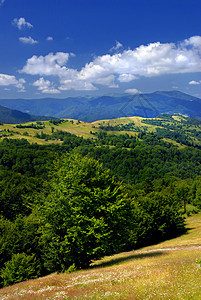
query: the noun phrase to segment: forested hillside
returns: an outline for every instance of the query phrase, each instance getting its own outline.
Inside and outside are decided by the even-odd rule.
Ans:
[[[184,214],[197,213],[201,207],[201,121],[177,116],[164,115],[154,119],[120,119],[96,122],[91,124],[70,120],[53,120],[42,122],[13,125],[2,125],[2,135],[0,145],[0,187],[1,191],[0,206],[0,250],[1,286],[6,286],[29,278],[33,278],[57,271],[71,271],[89,266],[92,261],[111,254],[138,248],[141,246],[155,243],[178,235],[185,232]]]
[[[0,106],[0,122],[3,123],[13,124],[18,123],[23,123],[32,121],[43,120],[49,120],[50,118],[51,117],[39,116],[34,116],[24,112],[14,109],[10,109],[6,107],[2,106]]]

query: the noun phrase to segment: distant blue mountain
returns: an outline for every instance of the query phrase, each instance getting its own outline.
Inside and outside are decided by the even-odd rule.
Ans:
[[[131,95],[125,94],[121,95],[90,97],[71,97],[63,99],[50,98],[36,99],[31,99],[27,100],[23,99],[0,99],[0,105],[26,113],[33,115],[50,116],[57,118],[72,118],[90,122],[95,120],[134,116],[149,117],[155,117],[163,113],[176,114],[182,114],[187,116],[201,119],[201,99],[195,97],[178,91],[166,91],[162,92],[157,92],[146,94]]]
[[[0,106],[0,122],[2,123],[11,124],[26,123],[24,122],[36,121],[49,120],[50,118],[51,117],[43,116],[34,116],[14,109],[10,109],[6,107]]]

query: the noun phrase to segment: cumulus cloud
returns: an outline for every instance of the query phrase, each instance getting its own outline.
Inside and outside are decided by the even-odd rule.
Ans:
[[[19,39],[22,43],[27,44],[36,44],[39,42],[33,39],[33,38],[29,36],[30,37],[20,37]]]
[[[201,81],[195,81],[193,80],[188,83],[190,85],[200,85],[201,83]]]
[[[25,20],[25,18],[22,18],[22,17],[18,19],[16,18],[14,19],[12,23],[14,24],[12,25],[18,26],[16,27],[20,30],[27,28],[32,28],[33,26],[33,25]]]
[[[170,43],[171,44],[152,43],[146,46],[142,45],[134,50],[126,50],[121,53],[110,55],[106,55],[98,57],[92,62],[88,64],[81,70],[80,75],[86,78],[95,77],[99,72],[99,76],[114,73],[121,75],[119,80],[122,80],[122,74],[129,74],[135,76],[142,76],[149,77],[158,76],[164,74],[171,74],[191,72],[200,72],[201,68],[201,39],[192,39],[186,40],[184,45],[192,46],[189,48],[181,44],[177,45]]]
[[[65,66],[68,61],[70,56],[74,56],[70,53],[58,52],[56,54],[50,53],[48,55],[44,56],[37,56],[35,55],[28,59],[26,64],[20,72],[32,75],[47,75],[45,76],[52,75],[56,75],[60,77],[64,76],[64,74],[68,72],[68,70],[66,66]]]
[[[49,36],[45,39],[48,41],[52,41],[53,39],[53,37]]]
[[[44,79],[42,76],[40,79],[36,80],[33,84],[33,86],[36,86],[40,92],[41,91],[42,93],[57,94],[61,92],[55,88],[53,83],[52,83],[48,80],[44,80]]]
[[[183,47],[184,46],[190,46],[194,48],[198,48],[200,51],[201,40],[201,36],[195,36],[191,37],[189,39],[185,39],[183,43],[181,43]]]
[[[121,82],[129,82],[140,77],[150,77],[159,76],[165,74],[174,74],[196,72],[200,72],[201,68],[201,36],[194,36],[177,44],[173,43],[162,43],[158,42],[140,46],[131,51],[131,49],[125,50],[120,53],[108,54],[94,58],[94,60],[86,64],[79,70],[68,68],[67,65],[69,58],[73,56],[73,54],[61,52],[55,54],[51,53],[45,56],[34,56],[27,60],[26,64],[21,71],[28,74],[45,76],[54,75],[59,77],[60,85],[58,88],[61,90],[75,89],[76,90],[93,90],[97,89],[97,85],[101,85],[113,88],[117,88]]]
[[[138,90],[134,88],[130,89],[125,90],[125,93],[134,94],[141,94],[141,91]]]
[[[119,74],[118,81],[123,82],[129,82],[135,79],[137,79],[137,77],[131,74],[124,74],[124,73],[120,75]]]
[[[11,75],[4,74],[0,74],[0,86],[8,86],[13,85],[19,89],[20,91],[24,91],[25,89],[24,90],[24,85],[26,81],[22,78],[18,80],[17,80],[15,76]]]
[[[97,90],[97,88],[92,84],[90,82],[84,81],[73,79],[61,79],[61,84],[59,88],[62,91],[71,90],[84,91],[88,91]]]

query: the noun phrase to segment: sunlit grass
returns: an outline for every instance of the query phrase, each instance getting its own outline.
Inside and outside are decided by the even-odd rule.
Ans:
[[[146,133],[156,132],[156,129],[161,126],[152,125],[150,124],[146,124],[142,122],[144,118],[140,117],[122,117],[120,118],[104,120],[101,120],[90,123],[85,122],[71,119],[66,119],[63,123],[56,125],[53,124],[48,121],[41,122],[46,126],[42,129],[24,128],[15,128],[17,124],[5,124],[1,126],[1,129],[5,129],[10,131],[14,131],[13,136],[9,136],[8,138],[23,138],[27,139],[30,143],[47,144],[47,141],[42,140],[35,137],[36,133],[41,134],[42,130],[45,134],[52,134],[52,127],[54,127],[54,131],[59,130],[65,131],[80,137],[86,138],[90,138],[92,139],[96,137],[91,133],[96,133],[101,131],[100,126],[108,126],[106,125],[114,126],[120,124],[124,125],[126,124],[135,123],[135,126],[142,130],[146,127]],[[106,133],[116,134],[116,135],[128,133],[131,136],[135,136],[139,134],[138,130],[136,131],[112,131]],[[179,147],[179,149],[186,147],[186,146],[180,144],[170,139],[164,139],[165,141],[173,144]],[[177,116],[173,116],[174,119],[179,122],[183,117]],[[197,144],[201,144],[196,138],[192,138]],[[36,122],[29,122],[22,125],[29,124],[36,124]],[[193,125],[192,129],[200,130]],[[49,143],[55,143],[55,141],[49,141]],[[168,123],[174,125],[171,121]],[[28,136],[23,134],[28,133]],[[60,143],[57,140],[56,143]],[[190,133],[187,134],[190,136]]]
[[[144,299],[196,299],[200,299],[201,275],[201,269],[195,260],[201,258],[201,214],[197,214],[187,218],[187,233],[177,238],[162,242],[162,243],[137,250],[114,255],[95,262],[89,270],[84,270],[69,274],[54,274],[41,278],[17,284],[0,290],[0,299]]]

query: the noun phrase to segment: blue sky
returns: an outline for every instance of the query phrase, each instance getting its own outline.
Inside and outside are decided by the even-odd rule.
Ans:
[[[178,0],[58,0],[0,0],[0,98],[31,98],[54,97],[64,98],[70,96],[128,93],[151,92],[159,90],[179,90],[197,96],[201,98],[201,4],[200,0],[183,1]]]

